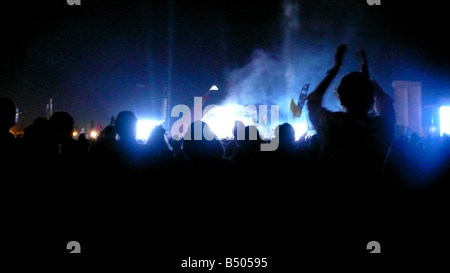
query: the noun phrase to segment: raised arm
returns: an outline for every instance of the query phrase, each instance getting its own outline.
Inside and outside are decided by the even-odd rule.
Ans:
[[[367,56],[364,50],[362,50],[361,53],[362,58],[361,71],[365,74],[372,80],[374,91],[375,104],[374,106],[376,114],[384,119],[384,123],[389,130],[389,135],[390,133],[389,139],[393,140],[395,136],[395,127],[396,117],[394,105],[393,106],[394,101],[382,88],[374,78],[370,74],[368,67],[368,63]]]
[[[342,65],[344,55],[346,50],[346,44],[342,44],[338,46],[335,54],[334,63],[333,67],[329,70],[328,70],[326,75],[321,81],[314,91],[308,96],[308,109],[310,117],[311,122],[316,126],[318,112],[320,109],[322,104],[322,100],[325,93],[331,83],[336,76],[339,70]]]
[[[395,120],[395,111],[393,105],[394,101],[382,88],[372,76],[369,71],[368,66],[368,61],[367,56],[364,50],[361,50],[362,62],[361,67],[361,71],[369,77],[372,81],[374,89],[375,105],[375,110],[378,115],[385,116],[392,116]]]

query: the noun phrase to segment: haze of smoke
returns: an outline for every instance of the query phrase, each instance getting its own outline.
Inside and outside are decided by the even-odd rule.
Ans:
[[[230,72],[226,78],[226,88],[228,95],[225,100],[224,104],[233,103],[244,105],[251,104],[264,104],[268,105],[275,104],[280,106],[280,122],[290,120],[289,104],[292,97],[296,102],[302,87],[305,83],[311,83],[310,92],[312,91],[333,63],[334,50],[338,44],[344,42],[349,44],[351,51],[362,44],[358,35],[359,31],[358,18],[354,16],[347,20],[345,24],[336,24],[330,27],[330,22],[325,23],[318,21],[314,23],[312,19],[304,23],[309,27],[304,29],[299,16],[301,7],[298,2],[291,0],[285,0],[283,4],[282,24],[283,32],[282,45],[278,52],[269,52],[262,49],[255,49],[252,53],[250,62]],[[324,105],[331,110],[335,111],[340,109],[339,104],[331,91],[324,98]],[[358,68],[352,64],[352,71]]]

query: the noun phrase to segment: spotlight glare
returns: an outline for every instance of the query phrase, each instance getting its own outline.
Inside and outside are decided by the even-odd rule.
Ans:
[[[444,136],[442,135],[445,134],[450,135],[450,106],[441,106],[439,110],[440,118],[440,136]]]
[[[222,139],[233,138],[233,128],[235,124],[235,121],[239,121],[243,122],[245,126],[255,125],[250,116],[256,115],[256,111],[254,114],[250,109],[240,105],[230,104],[226,104],[228,105],[218,106],[213,108],[206,113],[202,120],[207,123],[211,130],[218,138]]]
[[[136,140],[137,140],[141,142],[146,143],[149,137],[152,130],[157,126],[163,123],[162,122],[162,121],[153,120],[145,119],[140,119],[137,121]]]
[[[96,139],[98,135],[96,131],[92,130],[90,133],[90,138],[95,139]]]
[[[295,130],[295,139],[297,140],[301,139],[299,138],[306,133],[308,129],[307,127],[307,123],[305,122],[299,122],[292,124]]]

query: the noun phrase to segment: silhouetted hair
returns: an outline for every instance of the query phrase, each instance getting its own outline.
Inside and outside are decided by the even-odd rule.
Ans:
[[[342,104],[348,111],[362,111],[366,112],[373,108],[374,101],[374,93],[373,84],[371,80],[368,76],[363,73],[359,72],[352,72],[343,77],[337,89],[337,93]]]
[[[279,125],[279,129],[277,135],[275,136],[279,137],[281,143],[291,143],[295,141],[295,130],[293,126],[291,124],[287,123],[282,123],[284,124]]]
[[[102,130],[97,140],[111,139],[111,140],[115,139],[116,133],[116,128],[114,126],[110,125],[108,125]]]
[[[223,158],[224,154],[224,149],[222,143],[219,141],[206,123],[201,121],[193,121],[190,125],[183,139],[183,149],[186,155],[192,160],[217,160]],[[201,139],[195,140],[195,130],[202,130],[198,133]]]
[[[129,111],[124,111],[120,112],[115,120],[115,125],[117,133],[121,139],[127,138],[134,139],[136,135],[137,118],[133,112]]]
[[[73,137],[71,136],[74,126],[74,120],[72,116],[68,113],[67,112],[59,111],[60,112],[55,112],[50,118],[50,124],[55,133],[59,136],[66,137]]]

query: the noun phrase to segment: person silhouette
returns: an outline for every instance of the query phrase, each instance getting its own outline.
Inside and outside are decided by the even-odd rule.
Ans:
[[[122,171],[124,175],[142,176],[148,168],[151,159],[149,155],[149,150],[147,145],[139,144],[136,138],[137,128],[137,122],[138,120],[135,114],[131,111],[121,111],[117,116],[115,120],[115,126],[118,140],[114,148],[116,156],[115,159],[115,165],[119,168],[118,171]]]
[[[275,131],[275,138],[278,138],[279,147],[272,153],[269,153],[270,159],[277,167],[278,170],[292,170],[297,169],[297,172],[303,173],[303,171],[306,166],[306,159],[305,155],[295,137],[295,129],[291,124],[287,123],[282,123]]]
[[[72,133],[74,128],[74,119],[69,113],[62,111],[58,111],[53,114],[50,118],[50,127],[52,134],[54,148],[53,152],[55,153],[56,164],[71,168],[75,165],[81,160],[82,152],[81,148],[78,142],[72,137]]]
[[[226,157],[232,158],[239,148],[238,139],[242,139],[246,136],[244,136],[245,130],[245,126],[243,122],[239,120],[235,120],[233,128],[232,131],[233,135],[233,139],[226,145],[225,149],[226,153]]]
[[[32,170],[36,173],[44,174],[49,171],[51,164],[48,163],[53,162],[55,156],[54,149],[54,142],[52,138],[53,136],[50,128],[50,124],[49,120],[43,117],[39,117],[34,120],[32,124],[26,127],[24,131],[24,138],[22,147],[23,149],[22,153],[24,158],[24,162],[28,169]]]
[[[241,138],[238,133],[237,138],[237,146],[239,147],[233,155],[232,159],[237,163],[239,167],[249,166],[250,165],[254,166],[258,166],[264,162],[263,157],[265,158],[261,152],[261,145],[264,141],[262,140],[257,126],[251,125],[244,128],[244,133]]]
[[[274,131],[278,133],[274,136],[279,138],[279,146],[277,150],[287,153],[293,150],[295,142],[295,130],[293,126],[291,124],[287,123],[282,123],[284,124],[279,125],[279,129]]]
[[[10,167],[13,167],[17,158],[17,146],[16,140],[14,136],[9,130],[16,124],[17,119],[16,110],[17,110],[14,101],[9,98],[5,97],[0,97],[0,140],[1,162],[1,166],[2,172],[7,170],[11,172]]]
[[[225,151],[223,146],[221,142],[217,138],[215,134],[211,131],[209,127],[205,122],[201,121],[193,121],[190,125],[183,139],[183,149],[184,153],[194,165],[200,164],[213,165],[221,164],[224,157]],[[197,130],[201,130],[201,131],[197,133]]]
[[[335,181],[339,178],[346,179],[351,188],[370,184],[371,182],[379,184],[383,166],[388,150],[394,139],[395,121],[395,111],[393,107],[393,100],[364,72],[351,72],[343,77],[336,91],[338,98],[346,112],[330,112],[322,106],[322,99],[328,87],[340,69],[346,48],[346,45],[340,45],[336,52],[334,66],[316,88],[308,97],[308,107],[310,120],[317,131],[321,148],[319,169],[330,171],[325,173],[332,174]],[[367,66],[365,57],[363,67]],[[351,182],[357,183],[350,186]]]
[[[137,118],[133,112],[129,111],[121,111],[115,120],[115,125],[117,133],[119,137],[119,144],[126,146],[132,146],[138,144],[136,139],[137,123]]]
[[[103,156],[105,152],[106,153],[112,149],[110,148],[116,144],[116,134],[117,136],[116,128],[112,125],[108,125],[101,131],[96,141],[93,143],[91,151],[93,155],[94,156],[98,156],[96,155]],[[108,157],[100,159],[99,160],[110,158]]]
[[[161,125],[154,128],[151,132],[147,141],[146,144],[149,148],[149,154],[151,158],[151,162],[150,166],[153,170],[157,170],[161,171],[165,168],[172,164],[174,160],[174,154],[172,148],[169,143],[167,136],[166,129]]]
[[[363,52],[362,72],[351,72],[342,78],[336,90],[336,94],[345,112],[331,112],[322,106],[322,100],[325,93],[340,69],[346,49],[346,45],[341,45],[336,49],[334,65],[312,93],[308,97],[308,103],[309,117],[317,132],[320,148],[320,154],[317,171],[315,176],[318,200],[321,205],[318,214],[331,221],[342,223],[334,227],[332,240],[345,233],[351,235],[345,243],[349,246],[356,247],[357,240],[351,241],[351,238],[368,238],[365,236],[379,236],[381,231],[380,226],[384,222],[382,180],[382,171],[389,148],[394,139],[395,123],[395,111],[393,105],[393,101],[369,75],[367,67],[367,59]]]

